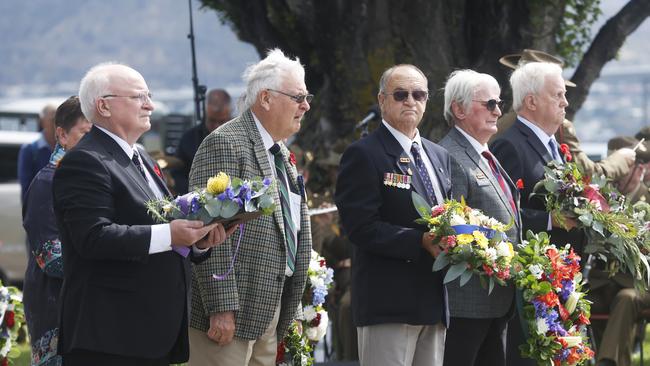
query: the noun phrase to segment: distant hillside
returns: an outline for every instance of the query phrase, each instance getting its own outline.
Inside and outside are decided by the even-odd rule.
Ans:
[[[75,90],[78,82],[89,67],[99,62],[113,60],[128,63],[143,73],[153,90],[165,88],[171,89],[191,86],[190,44],[187,36],[189,29],[188,1],[182,0],[40,0],[18,1],[0,1],[0,32],[2,39],[0,46],[0,96],[25,92],[18,85],[23,85],[29,94],[61,93]],[[239,41],[229,27],[221,25],[215,12],[198,10],[199,0],[193,0],[197,63],[200,82],[209,86],[223,86],[240,83],[242,72],[247,64],[258,60],[257,54],[252,46]]]

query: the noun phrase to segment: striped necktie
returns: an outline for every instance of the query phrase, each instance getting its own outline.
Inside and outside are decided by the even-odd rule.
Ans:
[[[133,153],[132,161],[138,170],[145,180],[146,181],[148,182],[144,169],[140,161],[138,152],[134,148]]]
[[[512,208],[513,212],[517,212],[515,203],[510,188],[506,184],[492,154],[487,150],[486,150],[481,153],[486,159],[494,177],[495,177],[502,191],[506,196]]]
[[[435,187],[431,180],[428,172],[425,166],[420,153],[420,148],[417,142],[412,142],[411,153],[414,159],[415,164],[418,173],[423,182],[428,195],[431,201],[438,204],[442,204],[444,200],[440,191],[436,185]]]
[[[270,148],[270,152],[274,155],[274,162],[277,178],[281,206],[282,210],[287,251],[287,264],[291,271],[295,270],[296,255],[297,247],[296,242],[295,229],[290,210],[289,192],[287,184],[287,176],[284,161],[279,144],[275,144]]]

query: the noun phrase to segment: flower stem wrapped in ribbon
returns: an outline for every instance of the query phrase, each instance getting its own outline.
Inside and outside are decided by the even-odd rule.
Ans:
[[[460,277],[460,286],[465,285],[470,279],[473,274],[478,274],[481,282],[491,294],[495,284],[505,285],[510,276],[510,266],[514,253],[513,246],[505,234],[512,224],[506,225],[493,218],[486,216],[480,211],[469,207],[462,198],[460,202],[453,200],[447,200],[441,205],[430,208],[425,200],[414,191],[411,196],[416,209],[421,217],[416,222],[427,226],[434,237],[434,242],[442,247],[442,252],[436,257],[432,270],[437,271],[449,266],[443,282],[448,283]]]
[[[15,347],[20,329],[24,323],[25,319],[22,301],[22,293],[15,287],[4,287],[0,281],[0,364],[4,365],[8,363],[10,359],[14,359],[20,355],[20,351]]]
[[[579,265],[580,259],[568,245],[563,248],[557,248],[549,242],[549,235],[544,232],[537,234],[528,231],[526,241],[519,245],[518,253],[514,260],[513,267],[515,284],[519,292],[517,300],[520,314],[528,343],[520,346],[522,355],[537,361],[538,365],[572,366],[579,365],[593,358],[594,353],[588,345],[587,330],[590,314],[590,303],[584,298],[585,294],[582,290],[583,283]]]
[[[632,275],[635,281],[635,287],[641,290],[647,287],[650,282],[650,266],[645,254],[650,248],[650,243],[638,234],[643,225],[635,220],[633,211],[626,201],[626,198],[601,176],[586,176],[575,163],[560,164],[552,160],[545,168],[545,177],[534,186],[534,194],[544,197],[547,210],[555,220],[566,228],[566,218],[576,219],[577,228],[584,230],[590,242],[585,248],[585,253],[592,254],[606,263],[608,272],[612,275],[620,271],[626,272]]]

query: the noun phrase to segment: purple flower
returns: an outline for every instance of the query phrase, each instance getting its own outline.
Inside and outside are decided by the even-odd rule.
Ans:
[[[547,311],[547,307],[545,303],[539,300],[533,298],[532,303],[535,309],[535,314],[537,318],[545,318],[546,313]]]
[[[191,200],[190,209],[190,213],[195,213],[199,211],[201,207],[200,204],[198,195],[194,195]]]
[[[574,289],[574,285],[572,280],[565,279],[561,281],[562,285],[562,288],[560,292],[560,298],[562,302],[566,302],[569,296],[573,291]]]
[[[271,179],[269,178],[264,178],[262,182],[264,186],[264,187],[268,187],[271,183]]]
[[[251,200],[251,193],[252,195],[250,184],[246,182],[241,186],[239,196],[244,202],[247,202]]]
[[[235,197],[232,188],[229,186],[228,186],[225,191],[217,196],[217,199],[221,201],[223,201],[227,199],[232,201]]]

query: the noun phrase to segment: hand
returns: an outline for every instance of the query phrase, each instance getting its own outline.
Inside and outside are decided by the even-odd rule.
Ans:
[[[426,232],[423,234],[422,241],[422,247],[426,250],[435,258],[440,254],[441,250],[440,246],[436,243],[436,244],[432,243],[435,237],[434,233]]]
[[[614,152],[611,156],[619,156],[626,162],[628,166],[632,166],[634,164],[636,157],[636,152],[629,148],[621,148]]]
[[[635,165],[633,169],[624,177],[619,180],[618,188],[620,192],[625,195],[629,195],[637,190],[645,174],[645,170],[642,165]]]
[[[207,235],[214,227],[211,225],[205,226],[202,221],[178,219],[170,222],[171,239],[172,245],[186,246],[190,246],[192,245]]]
[[[217,223],[213,223],[205,227],[212,227],[208,234],[194,244],[197,248],[201,249],[205,249],[216,246],[222,243],[227,237],[227,235],[222,224]]]
[[[563,217],[563,222],[559,222],[554,215],[551,215],[552,219],[552,227],[561,228],[567,231],[571,230],[577,226],[577,222],[576,219],[569,217]]]
[[[210,326],[207,332],[207,337],[222,347],[228,344],[232,341],[234,334],[235,328],[234,311],[226,311],[210,315]]]

